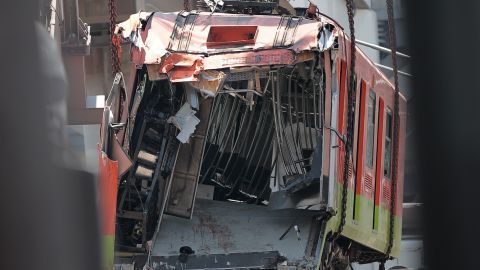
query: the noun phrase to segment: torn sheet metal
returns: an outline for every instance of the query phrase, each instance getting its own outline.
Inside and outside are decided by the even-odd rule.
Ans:
[[[221,0],[203,0],[203,2],[207,5],[210,10],[211,11],[213,12],[218,9],[221,10],[223,8],[224,4],[225,3]]]
[[[329,49],[334,45],[336,34],[335,35],[335,30],[332,25],[328,25],[328,26],[322,28],[318,41],[318,48],[321,52],[325,51]]]
[[[129,19],[121,23],[117,24],[115,30],[115,34],[121,34],[124,39],[126,39],[131,38],[133,34],[134,35],[137,30],[142,28],[142,22],[145,22],[152,13],[150,12],[138,12],[140,13],[133,14],[129,16]]]
[[[130,16],[128,20],[116,25],[114,33],[118,35],[121,35],[124,40],[130,40],[133,45],[141,49],[145,47],[143,40],[141,37],[142,25],[152,13],[138,13]]]
[[[203,60],[202,56],[195,55],[181,54],[169,54],[163,58],[161,64],[150,64],[146,65],[148,70],[149,76],[152,80],[156,80],[163,79],[168,77],[171,82],[179,82],[194,81],[198,80],[197,76],[204,69]]]
[[[194,88],[187,84],[185,87],[187,101],[191,106],[191,107],[197,111],[199,110],[200,103],[199,102],[197,91]]]
[[[232,14],[182,11],[173,13],[158,13],[141,12],[130,16],[128,20],[117,25],[116,33],[133,43],[131,51],[131,61],[138,66],[147,65],[149,76],[152,80],[164,79],[166,75],[171,82],[197,82],[203,80],[199,76],[202,71],[235,67],[275,65],[291,65],[296,63],[303,54],[310,53],[314,50],[325,51],[333,46],[337,32],[336,23],[322,16],[321,20],[312,20],[300,17],[286,16],[254,16],[239,14]],[[254,37],[250,36],[243,37],[238,34],[231,33],[240,26],[245,27],[255,27]],[[219,33],[222,37],[221,46],[208,46]],[[253,42],[241,42],[248,39]],[[210,31],[215,30],[214,36]]]
[[[166,57],[161,64],[150,64],[146,65],[150,76],[154,80],[163,78],[167,75],[171,82],[195,82],[203,79],[199,75],[202,71],[238,67],[266,66],[275,65],[291,65],[303,59],[305,55],[314,56],[311,52],[296,54],[290,50],[284,49],[277,49],[254,52],[250,52],[228,53],[206,57],[198,55],[192,55],[180,53],[173,53]],[[139,59],[133,59],[134,62]]]
[[[181,54],[175,53],[173,53],[165,57],[162,62],[159,69],[159,72],[164,73],[168,73],[174,69],[175,68],[189,68],[194,66],[197,62],[201,63],[203,59],[203,57],[199,55]]]
[[[190,137],[194,132],[196,127],[201,121],[195,116],[195,111],[191,109],[191,106],[187,101],[180,109],[176,114],[176,115],[169,118],[167,122],[174,124],[181,132],[177,135],[177,139],[183,143],[187,143]]]
[[[132,48],[132,58],[135,64],[157,64],[162,63],[163,57],[169,52],[184,52],[202,55],[212,55],[218,53],[242,52],[247,50],[252,51],[278,49],[282,48],[290,50],[296,53],[317,48],[318,44],[317,36],[324,22],[296,17],[284,16],[254,16],[239,14],[228,14],[201,12],[181,12],[172,13],[154,13],[142,12],[131,16],[129,20],[118,25],[116,33],[121,33],[123,37],[128,38],[133,42],[137,37],[141,37],[142,42],[137,41]],[[257,30],[254,43],[235,46],[228,46],[228,49],[207,47],[211,28],[221,26],[227,34],[239,26],[255,26]],[[236,39],[227,42],[240,44]],[[145,25],[145,30],[141,31],[141,25]]]
[[[221,71],[211,70],[200,73],[198,81],[191,82],[190,85],[197,89],[205,96],[210,97],[214,97],[222,87],[225,81],[227,74]]]
[[[142,30],[143,24],[150,20],[153,13],[149,12],[139,12],[139,13],[131,15],[129,19],[117,25],[115,31],[116,34],[121,34],[124,39],[131,41],[134,47],[135,53],[140,54],[140,58],[144,59],[145,64],[150,63],[160,63],[163,56],[168,53],[165,44],[169,44],[162,37],[162,35],[150,35],[146,32]],[[150,22],[148,26],[157,28],[155,23]],[[173,29],[173,24],[170,32],[171,33]]]

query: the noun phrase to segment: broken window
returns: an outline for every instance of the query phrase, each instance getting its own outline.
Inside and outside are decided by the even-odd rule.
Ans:
[[[126,128],[128,141],[123,146],[130,156],[133,164],[132,169],[122,176],[119,186],[118,206],[119,244],[129,246],[143,245],[151,238],[158,212],[186,218],[192,217],[197,185],[210,186],[213,201],[232,201],[263,205],[269,204],[273,193],[286,190],[295,191],[314,185],[310,192],[319,192],[321,165],[313,166],[321,160],[322,151],[315,149],[321,144],[324,84],[323,71],[315,66],[314,61],[304,61],[293,66],[232,68],[219,71],[207,71],[201,74],[198,82],[172,82],[163,77],[154,77],[148,67],[138,71],[130,107],[129,122]],[[319,72],[310,72],[315,68]],[[315,152],[318,156],[315,162]]]
[[[391,173],[392,151],[392,127],[393,119],[391,110],[387,106],[386,113],[386,121],[385,142],[385,146],[384,167],[384,175],[387,179],[391,179]]]
[[[367,147],[366,158],[366,163],[369,168],[373,168],[374,158],[374,142],[375,120],[375,115],[376,97],[375,93],[371,90],[370,90],[368,102],[367,128],[367,142],[366,149]]]
[[[216,186],[216,199],[231,199],[254,203],[267,202],[272,190],[296,184],[298,177],[304,175],[311,170],[313,155],[320,133],[320,87],[319,78],[308,78],[309,73],[300,73],[311,68],[311,63],[305,64],[301,63],[296,67],[287,67],[269,70],[248,70],[229,74],[221,91],[214,101],[213,112],[208,133],[200,179],[200,183]],[[274,179],[272,187],[270,179]]]

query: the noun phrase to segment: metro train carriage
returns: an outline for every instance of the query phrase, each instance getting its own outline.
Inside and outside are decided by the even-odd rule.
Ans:
[[[386,256],[391,232],[393,236],[392,256],[398,256],[401,233],[406,99],[400,95],[399,109],[399,148],[394,152],[395,91],[391,82],[360,49],[356,49],[355,88],[349,90],[350,38],[334,20],[320,14],[310,18],[299,16],[235,14],[190,11],[171,13],[139,13],[117,26],[117,33],[131,42],[132,71],[129,79],[118,73],[106,104],[100,142],[101,181],[115,179],[116,184],[101,191],[115,209],[106,219],[114,220],[115,251],[135,253],[138,266],[146,261],[154,269],[210,269],[254,268],[273,269],[348,269],[351,262],[366,263],[380,261]],[[343,193],[346,136],[348,116],[348,93],[355,93],[353,150],[348,165],[348,192]],[[397,173],[397,185],[392,194],[392,176]],[[393,171],[394,153],[398,159],[397,171]],[[345,214],[343,230],[339,231],[343,210]],[[392,210],[390,205],[393,195],[396,199]],[[392,212],[394,224],[389,224]]]

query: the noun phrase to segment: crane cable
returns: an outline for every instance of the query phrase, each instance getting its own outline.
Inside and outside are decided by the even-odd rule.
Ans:
[[[190,7],[191,5],[189,0],[184,0],[184,4],[183,2],[184,6],[184,10],[186,11],[190,11]]]
[[[389,236],[387,248],[384,259],[380,263],[379,270],[385,270],[385,262],[390,259],[390,255],[393,247],[395,226],[395,214],[397,189],[398,171],[398,162],[399,140],[400,117],[399,110],[399,101],[400,97],[398,77],[397,51],[396,44],[396,35],[394,21],[393,0],[386,0],[388,22],[389,42],[391,52],[394,82],[394,90],[395,88],[394,98],[393,140],[393,155],[391,191],[390,202],[389,231]]]
[[[116,0],[108,0],[108,6],[110,18],[109,17],[110,29],[110,34],[111,42],[110,47],[112,66],[112,72],[113,78],[119,72],[121,72],[120,60],[121,50],[120,43],[121,45],[121,40],[120,36],[116,35],[115,32],[117,13]]]
[[[334,239],[338,238],[342,232],[346,221],[347,203],[348,195],[349,175],[348,177],[349,165],[352,154],[352,150],[354,131],[354,126],[356,95],[356,78],[355,74],[356,56],[355,34],[354,21],[354,7],[353,0],[346,0],[346,4],[350,34],[350,67],[347,109],[347,131],[345,145],[345,152],[343,174],[343,187],[341,201],[341,218],[339,226],[334,236]]]
[[[111,40],[110,47],[110,52],[112,67],[112,77],[115,78],[119,72],[123,81],[123,74],[121,74],[121,64],[120,60],[122,52],[121,47],[121,39],[120,35],[115,34],[116,23],[117,15],[117,9],[116,0],[108,0],[108,7],[110,18],[109,17],[110,35]],[[118,107],[118,114],[120,118],[123,114],[124,104],[126,100],[126,91],[120,91],[120,97]]]

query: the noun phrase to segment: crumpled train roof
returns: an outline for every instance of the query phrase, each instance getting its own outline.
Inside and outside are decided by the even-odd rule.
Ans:
[[[300,17],[293,17],[265,15],[253,15],[180,11],[182,12],[164,13],[158,12],[152,13],[142,12],[131,16],[129,20],[121,23],[117,26],[117,32],[121,32],[124,38],[130,38],[133,44],[131,57],[134,64],[140,65],[145,64],[161,64],[170,53],[180,53],[197,54],[202,58],[215,54],[238,53],[247,51],[251,52],[276,49],[286,49],[295,54],[306,51],[318,49],[319,34],[325,24],[336,25],[333,21],[322,16],[320,20],[312,20]],[[221,48],[208,48],[207,43],[211,28],[218,27],[231,27],[232,31],[239,26],[256,26],[255,40],[253,44],[242,46],[233,46]],[[146,22],[145,28],[141,30],[141,21]],[[187,61],[186,65],[192,65],[191,61]],[[338,31],[334,26],[334,32]]]

